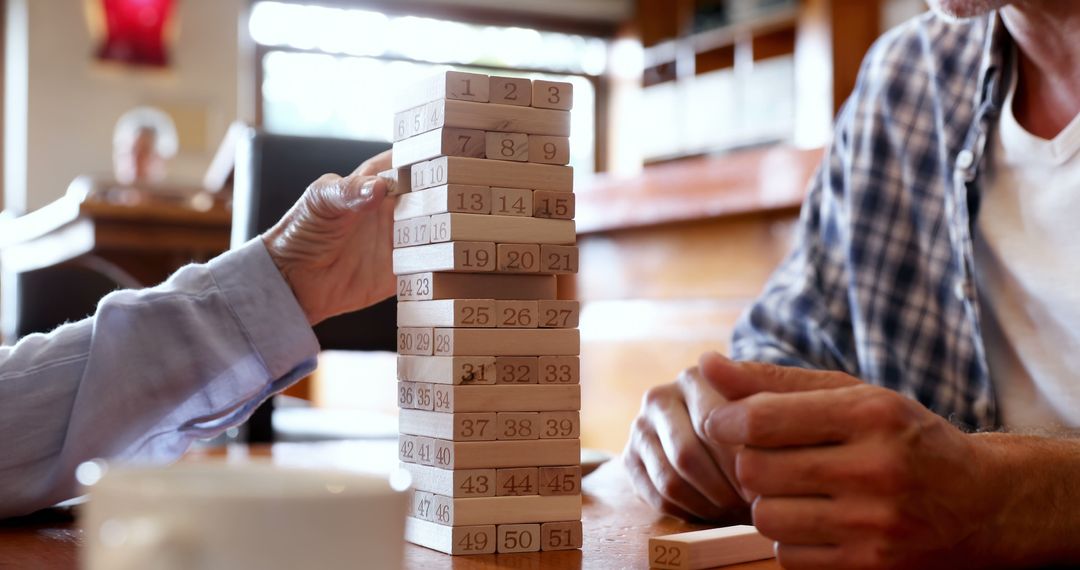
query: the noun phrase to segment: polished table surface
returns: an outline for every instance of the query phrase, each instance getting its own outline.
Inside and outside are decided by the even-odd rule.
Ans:
[[[637,499],[619,462],[614,460],[602,466],[583,480],[584,548],[572,551],[462,556],[453,557],[413,545],[406,545],[405,568],[421,568],[486,569],[491,568],[577,568],[614,569],[647,567],[646,552],[649,537],[704,528],[659,515]],[[30,518],[0,523],[0,569],[68,570],[78,568],[78,552],[83,538],[68,514],[62,511],[47,511]],[[357,442],[311,444],[280,444],[269,447],[250,449],[233,447],[225,456],[227,461],[247,461],[266,456],[277,465],[333,466],[370,472],[381,472],[397,463],[394,442]],[[220,452],[197,451],[188,455],[184,461],[222,461]],[[727,568],[762,570],[780,568],[772,559]]]

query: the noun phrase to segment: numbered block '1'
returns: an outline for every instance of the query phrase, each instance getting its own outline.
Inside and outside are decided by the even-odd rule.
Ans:
[[[491,103],[522,106],[530,106],[532,99],[532,83],[529,79],[498,76],[491,76],[489,82],[489,99]]]
[[[541,524],[511,524],[497,526],[497,552],[502,553],[535,552],[539,551],[541,546],[540,529]]]
[[[541,550],[546,551],[580,549],[583,544],[583,531],[581,521],[566,521],[564,522],[551,522],[541,524]]]
[[[529,136],[524,133],[510,133],[489,131],[485,133],[486,147],[486,158],[494,160],[501,160],[521,162],[526,162],[529,158]]]
[[[559,165],[569,165],[570,157],[569,137],[562,137],[539,135],[529,135],[529,143],[528,158],[529,162]]]

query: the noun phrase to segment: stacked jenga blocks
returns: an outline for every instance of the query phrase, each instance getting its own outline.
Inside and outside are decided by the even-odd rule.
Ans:
[[[575,549],[582,546],[578,302],[557,299],[556,274],[576,273],[578,264],[574,217],[573,173],[569,163],[571,84],[447,71],[400,95],[401,112],[395,114],[394,170],[384,175],[395,181],[390,192],[399,195],[395,213],[393,264],[398,283],[398,366],[400,421],[399,459],[414,479],[414,504],[405,530],[408,541],[453,555]]]

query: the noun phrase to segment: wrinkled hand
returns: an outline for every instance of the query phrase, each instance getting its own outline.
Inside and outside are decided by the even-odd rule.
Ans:
[[[990,550],[975,543],[978,529],[989,519],[993,497],[980,495],[980,481],[987,476],[985,450],[976,441],[918,403],[887,389],[868,385],[842,373],[800,370],[753,363],[735,363],[714,354],[701,358],[702,375],[731,402],[712,411],[705,422],[706,437],[717,444],[743,446],[736,455],[737,482],[753,497],[753,521],[762,534],[777,541],[778,561],[786,568],[953,568],[981,566],[972,553]]]
[[[390,151],[369,159],[347,177],[325,174],[309,186],[301,198],[279,222],[262,236],[270,256],[290,286],[311,324],[315,324],[329,317],[369,306],[394,294],[395,282],[392,272],[392,236],[394,200],[386,197],[388,183],[374,174],[390,168]]]
[[[710,411],[726,403],[725,398],[703,378],[696,367],[685,370],[676,382],[651,388],[644,397],[641,410],[633,425],[623,459],[638,495],[655,508],[666,514],[686,520],[702,519],[729,524],[749,522],[749,506],[740,495],[735,484],[735,446],[710,444],[705,437],[704,422]]]

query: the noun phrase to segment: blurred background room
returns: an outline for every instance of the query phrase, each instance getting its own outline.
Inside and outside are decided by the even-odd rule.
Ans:
[[[570,163],[575,168],[581,274],[560,282],[560,296],[582,301],[583,446],[618,453],[646,388],[672,379],[707,349],[726,351],[733,324],[790,246],[804,191],[830,137],[831,121],[854,85],[862,57],[879,34],[926,9],[922,0],[2,0],[2,182],[0,226],[0,333],[5,344],[91,314],[99,298],[116,288],[155,285],[184,263],[204,261],[265,231],[322,172],[345,173],[390,145],[396,90],[443,68],[573,82],[575,92]],[[335,318],[316,329],[324,349],[317,372],[259,411],[246,428],[229,437],[268,442],[397,437],[393,299],[357,314]]]

